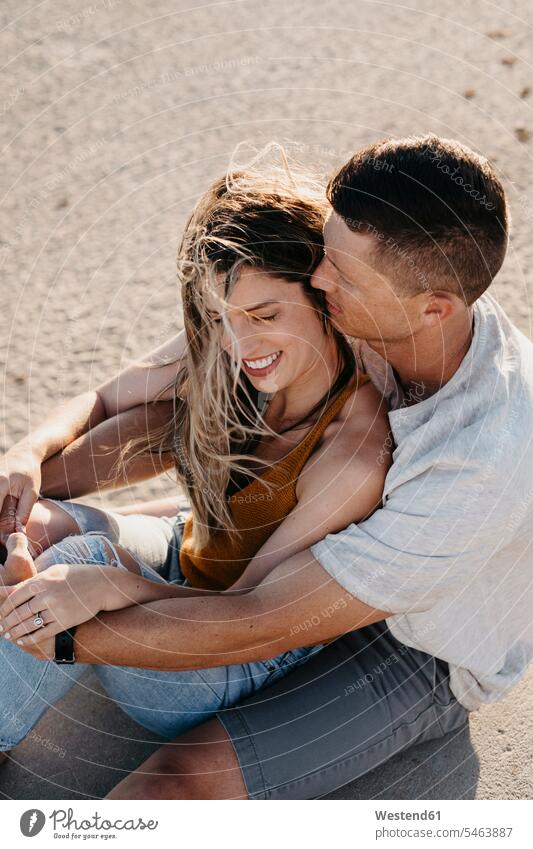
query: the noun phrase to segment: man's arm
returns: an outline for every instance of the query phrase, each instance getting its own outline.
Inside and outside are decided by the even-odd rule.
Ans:
[[[78,627],[75,638],[75,652],[78,662],[119,665],[170,671],[205,668],[267,659],[293,648],[323,642],[391,616],[391,612],[370,607],[351,595],[332,579],[307,549],[281,564],[254,590],[242,595],[222,595],[189,599],[168,599],[102,615]]]
[[[161,461],[158,454],[140,456],[127,463],[126,467],[118,470],[118,474],[111,473],[120,451],[128,439],[140,436],[169,422],[174,414],[172,400],[140,405],[106,419],[72,442],[61,451],[44,462],[41,468],[41,494],[53,498],[77,498],[95,492],[128,486],[159,475],[175,464],[171,454],[163,455]]]
[[[1,459],[0,478],[0,536],[4,539],[20,525],[25,526],[40,492],[51,497],[75,497],[99,489],[92,454],[92,442],[82,438],[77,446],[71,445],[89,432],[93,440],[96,428],[111,418],[120,419],[120,415],[136,407],[145,408],[151,401],[172,402],[174,395],[174,380],[186,348],[185,331],[180,332],[138,361],[131,364],[94,390],[83,393],[55,407],[35,429],[8,450]],[[108,482],[108,486],[119,486],[159,474],[170,466],[170,460],[164,468],[159,467],[150,474],[150,464],[145,464],[133,480]],[[83,480],[84,471],[78,461],[85,459],[80,449],[89,446],[88,481]],[[63,465],[72,458],[70,478]],[[119,439],[111,447],[118,447]]]

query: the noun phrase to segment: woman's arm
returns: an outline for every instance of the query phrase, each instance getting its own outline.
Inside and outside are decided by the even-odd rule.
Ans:
[[[0,586],[0,625],[2,633],[15,641],[32,634],[39,639],[47,640],[64,630],[84,623],[101,612],[117,611],[129,607],[163,600],[220,594],[213,591],[182,587],[171,584],[152,581],[132,572],[108,565],[98,565],[90,568],[85,564],[73,564],[57,563],[31,577],[24,578],[14,585],[5,579]],[[34,616],[28,613],[28,601],[35,599],[34,603],[43,616],[46,627],[35,627]],[[19,549],[14,548],[16,540],[10,550],[10,557],[6,567],[13,571],[18,550],[25,554],[23,543],[18,542]],[[10,538],[25,536],[14,534]]]
[[[341,530],[350,524],[364,520],[380,505],[385,478],[391,462],[390,451],[389,425],[386,408],[377,392],[369,383],[360,388],[350,407],[350,415],[336,425],[302,470],[297,486],[298,504],[256,554],[239,580],[223,593],[186,587],[158,584],[131,573],[116,575],[116,601],[123,600],[112,609],[174,597],[190,598],[196,595],[239,595],[258,586],[275,567],[295,554],[303,551],[329,534]],[[124,595],[129,603],[124,603]]]
[[[171,400],[174,395],[173,383],[186,349],[186,332],[182,330],[177,335],[144,356],[141,360],[135,362],[96,388],[105,406],[107,417],[113,416],[130,409],[157,400]]]
[[[385,479],[391,462],[391,444],[387,411],[382,399],[369,382],[359,389],[353,399],[349,399],[350,415],[335,423],[319,447],[313,454],[300,474],[297,486],[298,504],[256,554],[239,580],[232,585],[231,591],[253,589],[279,564],[326,537],[368,517],[380,506]]]
[[[177,335],[144,356],[140,361],[129,366],[95,389],[103,409],[103,414],[99,422],[78,434],[78,439],[70,439],[42,470],[42,493],[51,497],[80,497],[94,491],[130,485],[157,476],[173,465],[172,457],[160,462],[158,455],[140,457],[128,464],[127,477],[111,478],[110,471],[117,458],[121,446],[130,438],[140,436],[170,420],[173,413],[174,380],[185,350],[186,340],[185,332],[181,331]]]
[[[42,483],[41,464],[78,436],[103,421],[106,416],[105,406],[97,390],[84,393],[57,407],[54,413],[45,418],[41,424],[25,437],[9,449],[0,459],[0,542],[5,543],[10,533],[24,529],[38,496]]]
[[[309,634],[297,625],[312,619],[314,623],[312,641],[320,643],[386,618],[393,613],[368,606],[340,587],[307,550],[276,567],[270,579],[261,583],[256,590],[236,596],[215,593],[210,598],[169,599],[133,606],[125,610],[106,612],[89,619],[78,627],[75,637],[75,656],[78,663],[108,664],[169,671],[204,668],[266,659],[290,649],[309,644]],[[39,659],[51,659],[54,651],[53,626],[46,625],[33,634],[23,638],[21,648]],[[0,599],[10,593],[0,588]]]
[[[103,603],[101,610],[110,611],[132,606],[170,598],[191,598],[195,596],[207,596],[222,595],[218,591],[202,589],[167,583],[161,583],[147,579],[138,574],[113,567],[107,567],[113,571],[107,574],[105,591],[102,595]]]

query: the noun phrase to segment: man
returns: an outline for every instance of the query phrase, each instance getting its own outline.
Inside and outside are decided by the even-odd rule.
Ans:
[[[505,258],[509,218],[503,189],[490,163],[458,143],[430,137],[377,143],[358,152],[330,182],[327,193],[332,209],[325,227],[325,256],[314,276],[314,285],[325,290],[331,314],[339,328],[356,338],[360,364],[389,400],[394,462],[386,478],[382,507],[367,520],[331,536],[279,566],[253,592],[240,596],[167,600],[107,614],[78,627],[75,653],[81,662],[126,665],[143,650],[143,667],[160,670],[203,668],[214,646],[219,664],[248,662],[315,642],[334,641],[291,674],[240,706],[219,712],[218,716],[158,751],[114,789],[109,798],[316,798],[359,776],[410,745],[464,726],[469,712],[502,697],[522,677],[533,653],[532,599],[529,546],[533,529],[533,456],[530,433],[533,404],[533,348],[486,291]]]

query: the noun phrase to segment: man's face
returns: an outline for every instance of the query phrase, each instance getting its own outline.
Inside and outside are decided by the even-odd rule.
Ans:
[[[378,236],[350,230],[344,221],[336,212],[332,211],[324,226],[325,256],[313,274],[312,285],[326,292],[329,313],[335,325],[345,334],[376,343],[399,341],[416,335],[424,324],[423,310],[427,303],[427,293],[411,297],[400,297],[395,292],[392,279],[376,270],[373,250]]]

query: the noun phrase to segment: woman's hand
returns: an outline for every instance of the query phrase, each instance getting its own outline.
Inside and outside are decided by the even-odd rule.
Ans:
[[[112,578],[116,571],[115,567],[78,564],[56,564],[14,587],[0,588],[0,637],[6,638],[23,647],[37,644],[41,646],[63,630],[88,621],[114,601],[115,587]],[[41,625],[38,617],[43,620]]]
[[[38,499],[41,485],[41,469],[42,457],[38,451],[23,443],[18,443],[0,458],[0,542],[5,544],[10,533],[18,531],[23,531],[31,513],[32,508]]]

